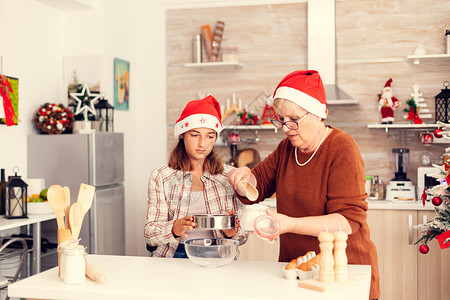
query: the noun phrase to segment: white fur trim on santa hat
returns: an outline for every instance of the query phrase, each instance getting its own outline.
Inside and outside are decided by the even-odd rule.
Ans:
[[[176,123],[174,129],[174,135],[175,139],[178,139],[180,134],[182,134],[190,130],[197,128],[208,128],[212,129],[217,132],[217,135],[219,135],[223,128],[223,126],[217,118],[212,115],[208,114],[193,114]]]
[[[322,103],[317,99],[309,95],[291,87],[281,86],[276,90],[275,95],[271,98],[274,100],[278,98],[282,98],[290,101],[300,106],[309,112],[321,118],[325,119],[327,115],[326,110],[326,105]]]

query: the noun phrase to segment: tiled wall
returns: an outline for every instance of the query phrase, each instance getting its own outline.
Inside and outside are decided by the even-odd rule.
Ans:
[[[396,111],[396,122],[404,122],[402,115],[414,83],[418,82],[428,105],[434,116],[434,96],[439,93],[443,82],[450,79],[450,60],[424,60],[418,65],[407,59],[417,45],[422,42],[429,54],[445,53],[444,32],[450,25],[450,2],[421,0],[383,1],[336,0],[336,80],[338,85],[358,101],[357,105],[329,106],[329,116],[326,122],[351,134],[360,148],[364,160],[366,175],[378,175],[387,182],[393,177],[391,150],[400,146],[381,129],[367,129],[367,123],[379,122],[380,118],[377,108],[377,100],[387,80],[391,77],[394,96],[401,100],[402,108]],[[282,77],[295,69],[307,69],[307,3],[291,4],[169,10],[167,14],[167,86],[168,152],[176,145],[173,136],[173,125],[187,102],[199,98],[199,93],[212,93],[224,106],[234,91],[245,106],[261,92],[271,93]],[[209,24],[213,29],[217,20],[225,21],[223,45],[239,45],[239,60],[245,66],[237,70],[199,70],[183,67],[184,63],[191,62],[191,36],[199,32],[202,25]],[[411,141],[405,146],[411,149],[411,156],[408,177],[416,183],[416,171],[421,153],[426,150],[431,153],[432,158],[436,160],[450,144],[436,144],[426,148],[420,143],[419,132],[413,131]],[[261,142],[239,145],[239,149],[256,148],[262,157],[267,156],[284,136],[284,132],[260,131]],[[219,147],[226,161],[229,156],[229,148]],[[244,138],[250,136],[251,132],[241,132]],[[424,120],[431,124],[434,120]]]

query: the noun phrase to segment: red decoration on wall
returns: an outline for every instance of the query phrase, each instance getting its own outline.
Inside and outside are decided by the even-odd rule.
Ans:
[[[16,125],[14,121],[14,117],[16,117],[12,105],[10,93],[14,93],[9,81],[5,75],[1,75],[0,78],[0,95],[2,96],[5,115],[5,121],[7,126],[9,126]]]
[[[272,106],[266,104],[263,112],[261,118],[261,124],[271,124],[271,119],[275,116],[275,112]]]

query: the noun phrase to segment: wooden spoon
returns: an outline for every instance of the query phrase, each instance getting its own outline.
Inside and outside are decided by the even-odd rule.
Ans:
[[[65,195],[65,206],[64,210],[65,216],[65,224],[67,229],[70,229],[69,215],[71,202],[70,194],[70,190],[69,187],[65,186],[63,188]]]
[[[77,202],[73,204],[72,204],[70,208],[69,217],[72,235],[74,239],[78,239],[82,224],[85,213],[83,206],[79,203]]]
[[[79,190],[77,202],[81,204],[84,209],[85,213],[89,210],[92,204],[93,199],[95,191],[95,187],[93,186],[82,183]]]
[[[259,195],[258,191],[250,182],[246,181],[240,181],[238,184],[238,190],[240,193],[245,195],[250,201],[256,201]]]
[[[47,193],[47,197],[49,204],[54,212],[56,216],[57,221],[58,229],[65,229],[64,220],[65,197],[65,195],[64,191],[62,187],[58,185],[53,185],[48,189]]]

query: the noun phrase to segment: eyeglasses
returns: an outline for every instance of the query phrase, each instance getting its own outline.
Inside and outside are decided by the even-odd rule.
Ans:
[[[304,116],[297,121],[289,121],[283,122],[277,119],[276,120],[277,116],[271,119],[271,123],[277,128],[280,129],[285,125],[288,129],[293,130],[297,130],[299,126],[298,123],[302,121],[309,113],[308,111]]]

